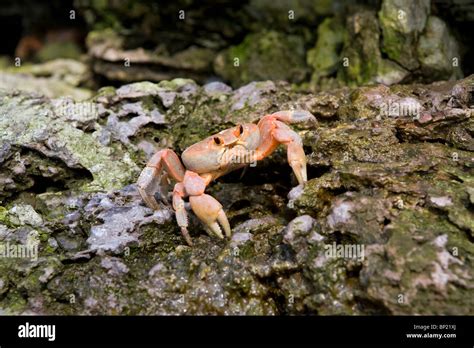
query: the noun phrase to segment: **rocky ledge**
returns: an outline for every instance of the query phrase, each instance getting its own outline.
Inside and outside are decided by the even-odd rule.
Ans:
[[[235,90],[219,82],[200,86],[190,80],[179,79],[157,83],[143,82],[103,89],[86,101],[41,96],[32,92],[1,91],[0,99],[0,244],[4,253],[0,260],[0,312],[10,314],[447,314],[473,314],[474,262],[473,97],[474,75],[462,80],[424,85],[371,86],[352,89],[345,88],[312,94],[279,82],[254,82]],[[169,206],[155,212],[143,205],[134,184],[142,167],[157,148],[170,147],[178,153],[203,137],[241,122],[257,121],[262,115],[287,108],[304,108],[318,117],[318,124],[294,126],[303,138],[308,160],[309,182],[297,187],[283,148],[243,173],[233,173],[212,184],[207,191],[223,203],[233,228],[233,239],[222,241],[208,236],[194,217],[190,221],[194,247],[185,245]],[[7,247],[23,246],[37,247],[37,253],[21,258],[6,253]]]

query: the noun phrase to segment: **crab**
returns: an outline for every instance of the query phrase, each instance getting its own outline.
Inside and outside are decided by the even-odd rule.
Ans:
[[[163,149],[155,153],[147,163],[140,175],[137,184],[138,190],[146,205],[157,211],[160,207],[155,195],[166,205],[170,185],[170,179],[175,182],[172,192],[172,206],[174,210],[177,223],[186,242],[191,246],[192,241],[188,231],[188,219],[185,204],[185,198],[189,200],[191,209],[204,225],[209,235],[224,239],[224,233],[227,238],[231,238],[231,227],[221,204],[213,197],[205,193],[206,187],[214,180],[230,172],[255,163],[271,154],[281,143],[287,147],[287,159],[300,185],[307,181],[306,160],[301,137],[286,124],[310,121],[316,122],[315,118],[309,111],[299,110],[286,110],[267,115],[261,118],[257,124],[245,123],[222,131],[192,145],[185,149],[181,156],[182,164],[176,153],[170,149]]]

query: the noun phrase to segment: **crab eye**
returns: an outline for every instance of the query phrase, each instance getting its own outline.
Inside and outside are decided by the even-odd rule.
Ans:
[[[215,144],[220,145],[224,142],[220,139],[222,138],[217,137],[213,137],[213,139],[215,143]]]
[[[240,136],[243,133],[244,129],[242,125],[239,125],[235,131],[234,133],[236,136]]]

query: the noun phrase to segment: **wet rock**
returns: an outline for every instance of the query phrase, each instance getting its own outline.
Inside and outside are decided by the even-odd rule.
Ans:
[[[119,115],[110,114],[107,119],[107,123],[103,132],[110,132],[112,136],[119,140],[125,144],[129,144],[130,142],[129,138],[136,135],[139,130],[145,125],[152,124],[160,125],[166,123],[164,116],[156,108],[149,113],[144,110],[141,105],[133,106],[130,104],[124,104]],[[137,115],[127,122],[119,121],[119,117],[130,114]]]
[[[466,301],[465,306],[470,306],[470,299],[464,298],[466,290],[472,288],[470,270],[465,266],[470,258],[470,251],[466,254],[463,246],[461,254],[453,255],[453,250],[460,247],[459,240],[456,236],[457,232],[427,211],[411,212],[406,210],[391,227],[391,238],[383,249],[368,259],[361,273],[361,277],[370,297],[380,301],[394,314],[410,313],[414,314],[433,313],[469,313],[468,308],[457,308],[456,301]],[[411,253],[416,249],[416,256],[410,257],[400,257]]]
[[[300,234],[307,235],[312,228],[316,221],[312,217],[308,215],[303,215],[294,219],[289,223],[285,229],[283,238],[285,242],[291,245],[294,241]]]
[[[129,208],[125,207],[114,209],[108,209],[97,217],[105,222],[100,225],[96,225],[91,227],[90,235],[87,241],[92,251],[102,250],[114,252],[115,253],[123,251],[123,248],[133,242],[138,242],[138,235],[133,233],[136,224],[143,223],[148,223],[152,221],[161,224],[169,219],[170,215],[169,213],[158,212],[150,216],[149,208],[138,206],[133,206]],[[106,202],[100,201],[99,206],[108,206]]]
[[[237,247],[252,239],[252,234],[248,232],[234,232],[232,236],[232,240],[231,244],[233,247]]]
[[[133,99],[150,95],[158,95],[160,89],[157,84],[147,81],[142,82],[129,84],[122,86],[115,91],[116,96],[115,100],[128,99]]]
[[[431,203],[437,207],[444,207],[449,206],[453,204],[451,199],[447,196],[442,196],[444,197],[430,197],[429,199]]]
[[[375,77],[374,81],[385,85],[391,85],[402,81],[409,75],[408,71],[402,68],[397,64],[389,60],[385,60],[385,59],[380,61],[377,72],[377,76]]]
[[[4,72],[0,72],[0,88],[6,90],[16,90],[33,93],[37,93],[39,90],[43,94],[49,97],[71,96],[76,100],[85,100],[91,97],[93,95],[89,90],[72,87],[70,85],[59,80],[54,80],[46,78],[36,78],[29,75],[15,74]]]
[[[258,233],[258,231],[265,230],[269,228],[269,226],[272,226],[279,222],[278,221],[277,219],[271,216],[268,216],[263,218],[253,219],[248,220],[241,224],[235,227],[235,231],[238,233],[248,233],[251,231],[254,233]]]
[[[178,78],[170,81],[163,81],[157,84],[152,83],[148,81],[134,83],[125,85],[119,88],[106,98],[104,99],[108,103],[115,103],[124,100],[134,100],[145,97],[158,96],[161,100],[164,107],[169,108],[173,103],[176,97],[179,96],[185,99],[195,94],[197,87],[196,83],[189,79]]]
[[[329,90],[347,82],[357,85],[374,82],[373,76],[378,76],[377,82],[390,84],[415,81],[429,82],[436,78],[427,71],[420,73],[420,59],[417,48],[421,36],[425,35],[427,19],[432,12],[447,22],[458,38],[443,42],[446,47],[459,40],[460,46],[471,47],[473,42],[467,34],[469,19],[473,17],[473,8],[468,1],[424,1],[390,0],[374,2],[320,1],[316,4],[309,0],[281,1],[263,0],[249,1],[242,5],[226,2],[217,4],[179,1],[169,6],[159,7],[146,3],[132,6],[127,2],[106,9],[93,1],[87,0],[76,5],[78,15],[82,14],[90,29],[87,39],[88,55],[95,74],[113,81],[132,82],[147,80],[156,82],[186,76],[204,84],[215,78],[229,80],[234,88],[255,80],[288,77],[294,82],[306,82],[314,89]],[[353,16],[363,18],[367,8],[375,9],[375,19],[380,30],[379,43],[368,39],[370,35],[357,31],[356,35],[349,30],[346,38],[342,38],[347,48],[361,39],[367,40],[368,52],[373,52],[373,57],[362,52],[365,45],[357,43],[360,58],[349,49],[345,49],[347,55],[341,55],[341,31],[351,26],[344,23],[345,18]],[[359,69],[365,76],[359,81],[350,73],[345,76],[346,62],[338,57],[350,59],[354,69]],[[468,52],[462,59],[466,73],[472,71],[471,63],[472,55]],[[246,63],[234,68],[234,57],[248,58]],[[176,17],[180,10],[184,16],[178,22],[168,20]],[[359,23],[361,28],[368,24],[371,29],[376,29],[363,19]],[[304,61],[306,57],[310,69],[305,68]],[[264,57],[265,63],[259,64],[259,57]],[[335,71],[344,77],[334,78]],[[380,61],[381,50],[386,58]],[[375,64],[360,64],[373,60]],[[290,38],[297,38],[297,45]],[[339,20],[342,24],[334,25]]]
[[[473,219],[471,93],[473,76],[460,81],[420,85],[375,86],[333,90],[317,94],[293,90],[290,85],[278,82],[258,82],[233,90],[217,82],[203,87],[186,80],[136,84],[102,90],[93,101],[97,111],[94,115],[63,111],[48,99],[25,94],[5,94],[1,106],[13,122],[0,122],[0,181],[0,243],[25,244],[32,241],[38,244],[38,259],[0,258],[0,311],[17,314],[239,315],[314,314],[470,314],[472,306]],[[170,208],[163,205],[157,212],[145,207],[134,183],[152,150],[167,146],[179,153],[186,146],[214,132],[244,121],[256,122],[264,114],[295,105],[316,112],[319,124],[291,126],[302,136],[307,157],[309,181],[296,187],[283,148],[242,174],[233,172],[210,184],[206,191],[221,202],[233,228],[232,240],[221,240],[208,236],[195,216],[189,212],[189,229],[195,246],[186,246]],[[118,121],[109,131],[108,144],[101,144],[99,135],[111,121]],[[432,117],[425,123],[414,114],[406,114],[409,105]],[[132,125],[137,122],[134,133],[112,131],[121,122]],[[159,123],[139,121],[159,115]]]
[[[337,112],[343,101],[347,97],[344,92],[341,91],[341,93],[326,93],[322,92],[310,97],[304,96],[297,102],[303,107],[311,112],[315,117],[319,118],[328,119],[333,118],[337,116]]]
[[[467,210],[468,196],[463,186],[470,187],[471,175],[464,176],[462,168],[469,168],[469,156],[460,150],[458,154],[463,153],[461,162],[453,161],[450,148],[442,144],[425,145],[399,142],[396,137],[385,135],[375,151],[373,146],[364,150],[365,155],[351,155],[341,139],[351,138],[347,143],[356,144],[357,140],[348,135],[340,125],[336,131],[341,135],[337,144],[330,145],[324,142],[326,131],[319,131],[315,154],[309,161],[319,165],[330,165],[334,170],[310,181],[302,188],[295,188],[290,197],[291,207],[301,213],[311,214],[321,222],[318,240],[322,251],[336,239],[336,245],[365,246],[362,263],[355,263],[346,257],[333,259],[320,251],[312,255],[308,236],[296,242],[295,238],[287,239],[297,253],[297,259],[303,261],[311,270],[311,276],[318,274],[330,277],[326,287],[335,279],[346,286],[356,286],[342,291],[330,292],[324,289],[320,295],[308,298],[305,302],[310,306],[316,305],[320,313],[327,311],[333,313],[345,306],[344,312],[358,311],[361,307],[353,306],[353,295],[361,296],[367,300],[365,310],[372,313],[414,314],[433,313],[455,313],[456,304],[472,286],[469,264],[472,257],[472,244],[469,240],[472,228]],[[399,128],[423,127],[413,119],[400,122],[390,118],[380,118],[379,134],[383,134],[395,122]],[[445,169],[462,179],[458,183],[442,180]],[[342,272],[351,269],[356,274],[355,278],[341,276]],[[439,93],[450,94],[450,84],[444,84]],[[390,89],[383,89],[382,100],[390,96]],[[338,148],[338,153],[327,153],[330,148]],[[405,94],[405,98],[418,98],[414,94]],[[431,160],[426,160],[426,153],[431,153]],[[446,212],[446,216],[439,215],[437,211]],[[360,124],[355,134],[364,128]],[[470,307],[470,300],[465,300],[465,305]],[[429,136],[437,138],[437,134],[432,132]],[[365,145],[359,144],[357,149],[362,149]],[[373,135],[364,138],[373,140]],[[313,286],[322,286],[316,281]],[[436,299],[443,302],[435,305]],[[439,156],[439,162],[432,159]],[[322,146],[318,146],[319,141],[323,141]],[[326,302],[328,298],[336,302]],[[310,267],[314,264],[317,270]],[[396,180],[390,175],[396,175]],[[357,187],[357,192],[351,190]]]
[[[327,219],[327,222],[330,228],[334,228],[338,226],[340,224],[344,224],[348,222],[348,221],[351,217],[351,212],[354,208],[354,207],[351,203],[345,202],[341,202],[339,203],[335,203],[338,204],[333,207],[331,212]]]
[[[51,99],[52,108],[55,115],[69,123],[76,128],[86,131],[89,131],[96,128],[99,115],[97,105],[87,101],[75,101],[70,97],[63,97],[55,99]]]
[[[58,246],[67,251],[80,251],[82,248],[84,243],[83,242],[82,238],[75,237],[70,235],[70,233],[64,233],[56,236],[56,240],[55,238],[54,241],[55,242],[51,241],[50,246],[54,248]]]
[[[89,69],[87,65],[78,60],[70,59],[52,59],[43,63],[37,64],[25,64],[18,67],[12,67],[8,69],[8,72],[12,72],[31,75],[37,78],[40,77],[47,77],[56,80],[60,80],[65,82],[69,85],[75,87],[87,84],[87,81],[91,78]]]

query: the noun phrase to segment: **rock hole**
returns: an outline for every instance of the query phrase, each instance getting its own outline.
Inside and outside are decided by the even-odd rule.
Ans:
[[[35,175],[31,177],[34,181],[34,185],[28,190],[27,191],[37,194],[43,193],[48,191],[53,192],[62,191],[66,189],[65,184],[63,180],[54,180],[50,178],[46,177],[38,176]]]
[[[134,118],[138,116],[139,116],[139,114],[135,112],[130,112],[125,115],[118,118],[122,122],[127,122],[131,121]]]
[[[321,177],[322,176],[325,174],[330,172],[331,168],[330,166],[309,166],[308,164],[307,168],[307,172],[308,180]]]
[[[250,201],[246,200],[240,200],[231,204],[230,209],[234,210],[238,210],[243,209],[249,207],[250,207],[251,204]]]

